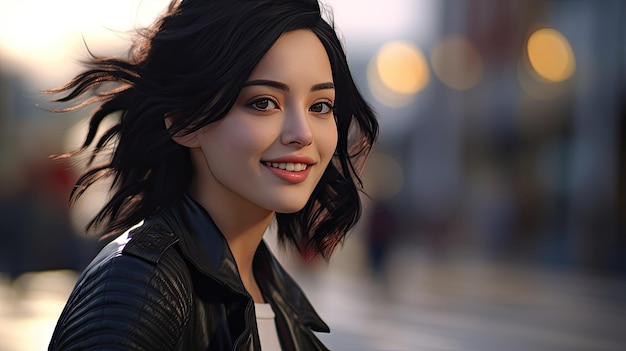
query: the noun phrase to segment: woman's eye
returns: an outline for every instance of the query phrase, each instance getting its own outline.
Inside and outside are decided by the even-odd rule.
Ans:
[[[312,113],[313,112],[321,114],[326,114],[331,112],[333,108],[333,107],[330,103],[326,102],[320,102],[312,105],[309,109]]]
[[[277,108],[277,104],[275,102],[268,98],[261,98],[250,103],[249,106],[259,111],[269,111]]]

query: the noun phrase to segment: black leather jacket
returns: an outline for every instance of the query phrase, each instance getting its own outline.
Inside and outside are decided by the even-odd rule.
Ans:
[[[147,220],[139,227],[122,235],[105,247],[81,275],[59,319],[49,346],[49,350],[94,350],[98,349],[167,350],[260,350],[253,300],[245,290],[239,277],[235,261],[224,239],[204,209],[187,196],[179,205],[160,216]],[[275,310],[277,331],[283,350],[327,350],[312,331],[329,332],[328,327],[318,316],[299,287],[284,270],[262,241],[254,259],[254,271],[264,297]]]

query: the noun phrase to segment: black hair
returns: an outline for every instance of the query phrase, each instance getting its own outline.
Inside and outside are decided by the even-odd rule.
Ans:
[[[142,220],[174,205],[184,197],[191,182],[192,168],[189,150],[172,140],[171,134],[192,132],[225,117],[235,102],[244,84],[260,60],[282,34],[299,29],[310,29],[323,43],[329,58],[336,90],[335,115],[338,131],[338,144],[332,160],[304,208],[293,214],[276,214],[280,241],[294,244],[302,253],[317,254],[328,257],[358,220],[361,213],[359,190],[363,188],[358,174],[378,134],[378,125],[372,110],[360,94],[352,79],[342,46],[332,25],[324,19],[318,0],[173,0],[165,14],[150,27],[139,30],[127,58],[92,56],[86,63],[86,70],[63,86],[47,91],[51,93],[67,92],[58,102],[78,101],[69,108],[56,111],[64,111],[95,103],[100,105],[91,116],[89,128],[82,148],[66,156],[87,150],[95,142],[91,155],[90,169],[80,176],[69,198],[72,205],[91,184],[104,177],[114,177],[110,199],[88,225],[87,230],[97,229],[102,238],[127,229]],[[119,121],[96,139],[97,131],[104,118],[119,111]],[[94,166],[93,160],[109,146],[114,146],[109,162]],[[177,116],[168,130],[165,126],[165,117],[173,114]]]

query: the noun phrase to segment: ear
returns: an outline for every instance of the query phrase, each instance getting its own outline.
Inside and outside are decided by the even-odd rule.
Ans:
[[[199,147],[199,140],[198,136],[201,131],[197,130],[191,133],[185,133],[183,130],[171,136],[174,141],[180,145],[188,148],[192,148]],[[174,122],[179,116],[178,114],[171,114],[166,114],[165,123],[166,128],[168,131]]]

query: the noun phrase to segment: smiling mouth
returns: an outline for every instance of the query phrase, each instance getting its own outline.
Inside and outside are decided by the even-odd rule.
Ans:
[[[269,167],[275,168],[288,171],[294,172],[298,172],[306,170],[308,166],[308,164],[304,163],[291,163],[293,162],[283,163],[263,162],[263,164]]]

